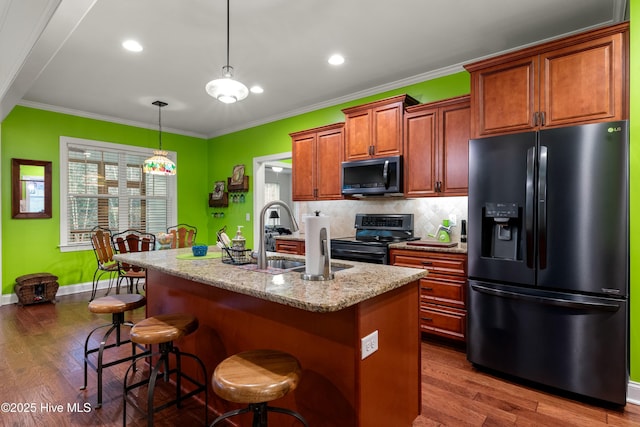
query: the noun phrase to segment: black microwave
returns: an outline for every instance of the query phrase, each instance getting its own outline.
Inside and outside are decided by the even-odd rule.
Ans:
[[[398,194],[402,193],[402,156],[392,156],[388,157],[354,161],[342,162],[342,194],[349,195],[373,195]]]

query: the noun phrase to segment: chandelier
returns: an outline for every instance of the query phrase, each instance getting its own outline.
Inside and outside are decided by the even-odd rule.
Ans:
[[[161,108],[169,104],[158,100],[153,102],[152,105],[158,106],[159,146],[159,150],[155,150],[153,156],[144,161],[143,170],[144,173],[156,175],[176,175],[176,166],[174,162],[167,157],[168,152],[163,150],[162,149],[162,136],[161,113]]]
[[[238,81],[233,79],[233,68],[229,64],[229,0],[227,0],[227,26],[226,65],[222,67],[222,78],[212,80],[206,84],[205,89],[208,94],[213,97],[224,103],[234,103],[244,99],[248,96],[249,90],[245,85]]]

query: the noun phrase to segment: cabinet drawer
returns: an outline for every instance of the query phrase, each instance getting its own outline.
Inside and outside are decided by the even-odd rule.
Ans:
[[[466,280],[461,278],[440,276],[434,274],[420,280],[420,292],[421,302],[443,304],[453,307],[464,309],[466,300],[465,296]]]
[[[293,241],[281,240],[276,239],[276,252],[292,254],[301,255],[305,255],[305,246],[304,242]]]
[[[440,306],[433,304],[422,304],[420,310],[420,327],[423,332],[429,333],[461,341],[465,341],[466,329],[466,311],[458,309]]]
[[[431,273],[437,273],[464,276],[466,277],[466,262],[467,258],[466,254],[443,253],[427,252],[397,249],[392,251],[392,255],[391,264],[399,266],[414,267],[427,269]]]

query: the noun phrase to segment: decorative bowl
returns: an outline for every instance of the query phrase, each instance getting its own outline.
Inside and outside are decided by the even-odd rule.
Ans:
[[[208,245],[197,244],[193,246],[192,247],[192,251],[193,255],[197,257],[206,255],[208,250]]]

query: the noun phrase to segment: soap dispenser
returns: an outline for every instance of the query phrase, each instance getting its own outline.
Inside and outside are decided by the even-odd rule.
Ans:
[[[237,232],[235,236],[232,240],[232,249],[237,250],[244,250],[245,248],[245,244],[246,240],[242,234],[242,230],[243,226],[238,226]]]

